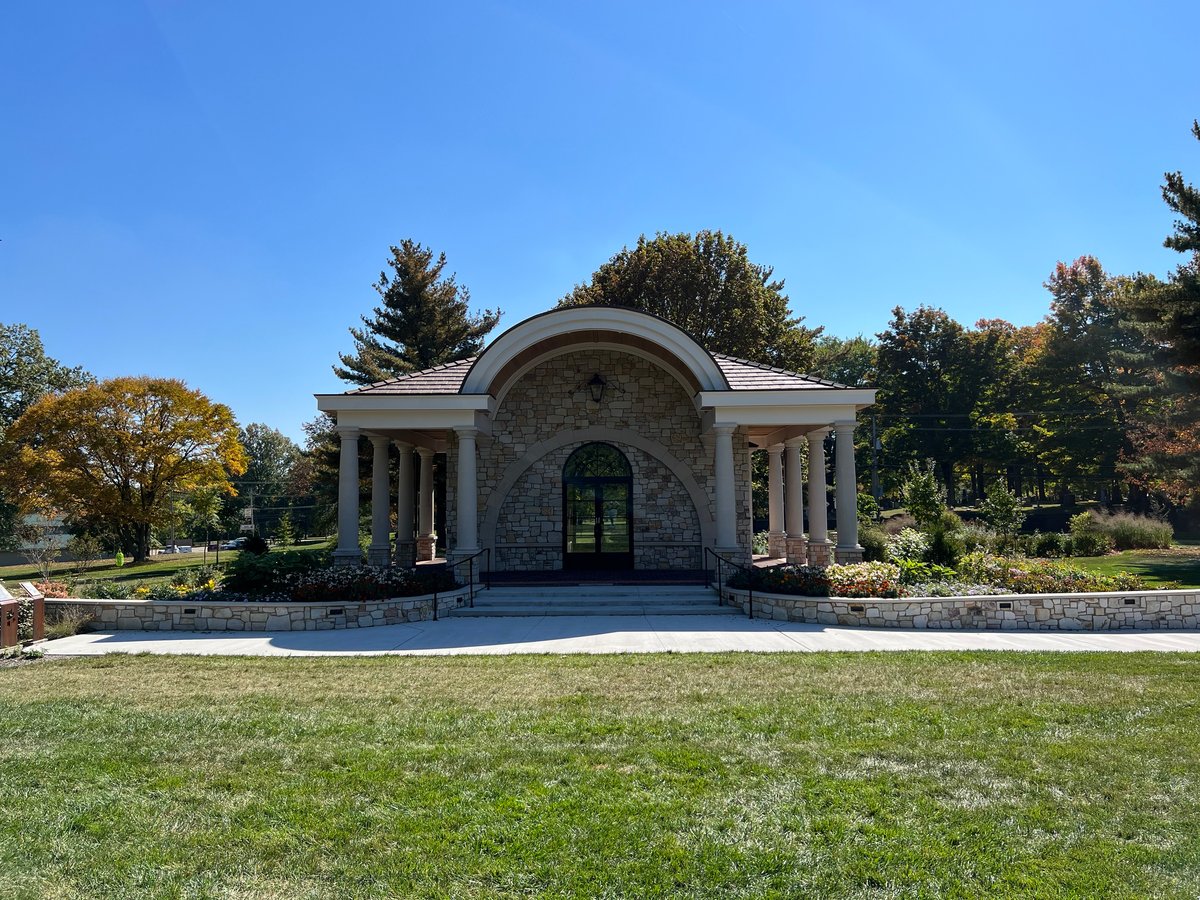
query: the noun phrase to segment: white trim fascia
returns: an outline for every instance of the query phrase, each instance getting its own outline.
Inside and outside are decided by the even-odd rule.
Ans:
[[[810,408],[816,407],[861,409],[875,404],[875,389],[812,388],[792,390],[758,390],[702,391],[696,397],[697,407],[730,410],[769,407],[781,407]]]
[[[506,364],[522,352],[545,340],[577,332],[606,331],[628,334],[651,341],[674,355],[690,369],[702,386],[711,389],[722,389],[728,384],[723,373],[712,356],[684,332],[664,320],[631,310],[611,307],[573,307],[547,312],[524,321],[503,334],[481,352],[465,378],[462,391],[476,393],[489,390],[492,382]]]
[[[480,411],[490,415],[494,410],[495,401],[489,394],[316,394],[318,410],[330,412],[378,410],[399,411]]]

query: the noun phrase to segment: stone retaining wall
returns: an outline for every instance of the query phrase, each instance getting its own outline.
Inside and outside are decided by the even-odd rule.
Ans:
[[[77,599],[46,600],[47,606],[71,606],[94,613],[92,630],[209,631],[310,631],[367,627],[430,620],[433,616],[433,594],[419,596],[360,602],[188,602],[180,600],[111,600]],[[438,611],[440,615],[467,603],[468,587],[438,593]]]
[[[754,616],[776,620],[836,625],[902,628],[1076,631],[1200,629],[1200,589],[1102,593],[1037,594],[936,598],[860,599],[797,596],[754,592]],[[747,608],[747,591],[727,588],[722,591],[723,601]]]

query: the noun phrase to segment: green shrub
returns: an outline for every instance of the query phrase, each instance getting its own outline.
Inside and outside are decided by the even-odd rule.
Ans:
[[[226,568],[221,585],[222,589],[233,593],[262,594],[276,593],[284,589],[290,578],[318,570],[329,565],[327,554],[301,551],[282,551],[260,555],[242,553]]]
[[[964,581],[1007,588],[1017,593],[1061,593],[1142,590],[1147,586],[1139,576],[1128,573],[1109,575],[1084,569],[1069,562],[998,556],[978,552],[964,555],[957,571]]]
[[[999,540],[995,532],[981,523],[973,521],[964,523],[960,533],[966,552],[981,551],[993,552],[997,550]]]
[[[769,531],[759,531],[754,534],[752,540],[752,552],[756,555],[766,555],[769,551]]]
[[[924,529],[935,523],[946,509],[944,496],[937,482],[934,462],[929,459],[923,468],[915,463],[909,465],[900,489],[901,499],[906,510],[912,515],[919,527]]]
[[[858,492],[857,497],[857,516],[860,528],[869,526],[875,523],[880,517],[880,508],[878,503],[872,495],[868,493]]]
[[[962,533],[963,523],[960,517],[950,510],[944,510],[935,523],[928,528],[929,544],[927,558],[930,562],[953,567],[966,551],[966,544]]]
[[[1073,548],[1072,537],[1068,534],[1053,532],[1037,533],[1031,536],[1032,540],[1030,549],[1033,556],[1045,558],[1059,558],[1072,555]]]
[[[752,576],[754,589],[767,592],[807,596],[829,596],[829,579],[823,567],[783,565],[763,569],[755,569]],[[749,586],[751,576],[745,571],[740,570],[728,580],[728,586],[744,590]]]
[[[133,585],[128,582],[103,579],[94,581],[81,581],[76,584],[73,593],[78,597],[90,599],[127,599],[132,595]]]
[[[929,548],[929,539],[924,533],[912,528],[905,528],[891,538],[887,550],[887,556],[889,560],[894,562],[902,559],[920,561],[926,558]]]
[[[242,555],[248,555],[261,556],[269,552],[269,548],[267,542],[260,535],[253,534],[246,537],[241,547]]]
[[[1141,549],[1165,549],[1171,546],[1174,535],[1173,529],[1169,522],[1129,513],[1117,513],[1111,514],[1091,513],[1095,530],[1110,537],[1118,550]]]
[[[342,566],[313,570],[290,578],[283,590],[289,599],[302,602],[342,601],[355,602],[427,594],[457,587],[457,582],[453,573],[445,567],[428,566],[411,569],[388,567],[354,566]]]
[[[862,528],[859,533],[859,543],[864,548],[864,561],[886,561],[889,544],[888,535],[878,527]]]

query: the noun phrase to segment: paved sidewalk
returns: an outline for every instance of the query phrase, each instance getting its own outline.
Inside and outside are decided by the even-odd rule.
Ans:
[[[1091,632],[952,631],[857,628],[752,620],[735,616],[643,616],[551,616],[539,617],[453,618],[435,622],[316,632],[123,632],[82,634],[42,644],[47,656],[90,656],[116,652],[133,653],[278,656],[374,655],[391,654],[416,655],[566,653],[714,652],[729,651],[772,652],[942,650],[1107,651],[1200,651],[1200,631]]]

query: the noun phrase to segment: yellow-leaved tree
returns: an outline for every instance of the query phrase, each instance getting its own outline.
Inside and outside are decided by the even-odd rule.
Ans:
[[[51,509],[110,527],[139,561],[149,554],[151,528],[170,515],[171,497],[209,488],[234,493],[230,478],[246,471],[248,457],[238,438],[238,427],[231,410],[177,380],[142,377],[122,377],[44,397],[28,408],[5,433],[0,453],[0,481],[7,496],[16,498],[25,513]]]

